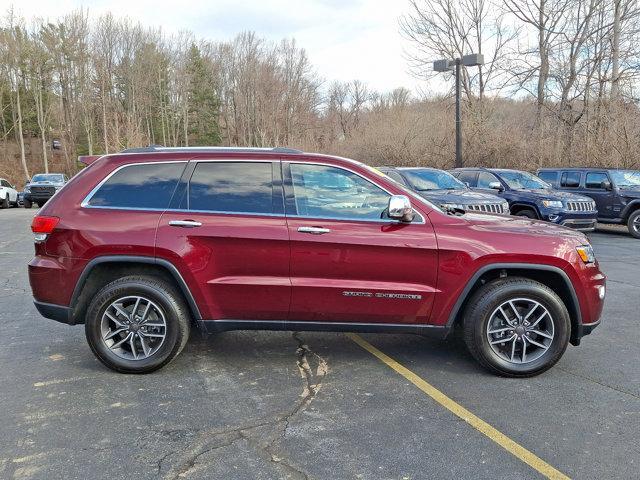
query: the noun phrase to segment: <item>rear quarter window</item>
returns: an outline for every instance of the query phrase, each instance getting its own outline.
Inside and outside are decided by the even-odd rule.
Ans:
[[[561,176],[560,186],[564,188],[577,188],[580,186],[581,178],[581,172],[575,171],[568,172],[563,172]]]
[[[93,207],[143,209],[165,209],[168,205],[187,162],[177,162],[175,163],[140,164],[122,167],[110,176],[94,193],[86,203]]]

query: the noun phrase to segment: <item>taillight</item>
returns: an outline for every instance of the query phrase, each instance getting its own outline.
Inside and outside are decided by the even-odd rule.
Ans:
[[[44,242],[47,238],[49,234],[53,232],[58,223],[60,219],[58,217],[50,216],[34,216],[31,226],[32,231],[34,234],[34,239],[36,243]]]

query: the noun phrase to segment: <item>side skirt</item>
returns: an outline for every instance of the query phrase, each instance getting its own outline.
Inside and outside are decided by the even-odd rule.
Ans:
[[[259,330],[282,331],[302,331],[335,332],[377,333],[415,334],[443,339],[449,334],[450,330],[449,326],[407,324],[363,323],[329,322],[299,321],[265,320],[226,320],[202,320],[198,322],[201,329],[207,333],[216,333],[234,330]]]

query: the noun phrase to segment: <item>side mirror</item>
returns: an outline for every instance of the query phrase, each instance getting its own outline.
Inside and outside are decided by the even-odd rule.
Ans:
[[[612,183],[609,181],[604,181],[601,183],[601,187],[606,190],[611,191],[613,188]]]
[[[410,222],[414,219],[415,213],[408,197],[404,195],[394,195],[389,198],[387,211],[389,218],[399,220],[403,222]]]
[[[504,190],[504,189],[501,183],[497,181],[495,181],[489,183],[489,188],[492,189],[500,191],[500,192]]]

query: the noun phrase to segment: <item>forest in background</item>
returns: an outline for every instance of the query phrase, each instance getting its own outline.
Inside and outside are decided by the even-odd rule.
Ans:
[[[413,92],[401,87],[389,92],[375,92],[359,79],[348,82],[324,81],[296,40],[269,41],[250,31],[224,41],[199,38],[187,32],[175,36],[112,14],[94,17],[84,10],[76,10],[55,20],[21,19],[8,10],[0,20],[0,175],[21,186],[32,174],[47,171],[77,172],[77,155],[113,153],[125,148],[156,144],[168,146],[224,145],[229,146],[286,146],[346,156],[375,165],[424,165],[448,168],[454,165],[453,97]],[[433,80],[432,60],[479,52],[486,56],[483,67],[463,70],[463,157],[465,164],[533,169],[551,165],[601,165],[640,169],[640,112],[637,91],[640,68],[640,12],[636,0],[409,0],[410,11],[397,22],[407,42],[408,68],[423,80],[426,93]],[[438,81],[454,84],[448,73]],[[54,139],[61,148],[52,149]]]

